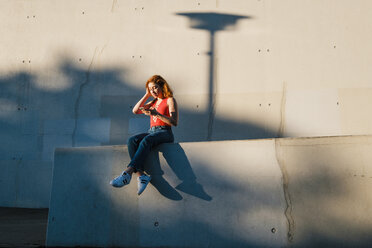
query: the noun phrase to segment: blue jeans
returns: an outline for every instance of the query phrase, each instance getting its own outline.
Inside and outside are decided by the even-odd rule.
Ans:
[[[153,147],[163,143],[170,143],[174,141],[174,137],[171,128],[165,129],[161,129],[164,127],[151,127],[148,133],[144,133],[133,136],[129,138],[127,143],[128,147],[128,151],[131,159],[131,161],[127,167],[134,167],[135,171],[139,170],[144,171],[144,164],[146,159],[148,155],[151,151]]]

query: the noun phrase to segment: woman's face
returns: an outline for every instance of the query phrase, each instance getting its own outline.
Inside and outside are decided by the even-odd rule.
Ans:
[[[149,90],[151,94],[154,98],[162,98],[163,96],[161,87],[159,85],[152,82],[151,81],[148,85]]]

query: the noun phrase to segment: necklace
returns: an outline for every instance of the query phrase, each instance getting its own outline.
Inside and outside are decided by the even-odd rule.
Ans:
[[[160,99],[158,98],[154,108],[155,108],[156,111],[158,107],[159,106],[163,99]],[[156,123],[158,118],[157,116],[152,116],[153,121]]]
[[[157,101],[155,105],[155,108],[156,110],[161,103],[163,99],[157,99]]]

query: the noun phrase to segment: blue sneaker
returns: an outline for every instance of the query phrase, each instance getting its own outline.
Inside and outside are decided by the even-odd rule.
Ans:
[[[110,181],[110,184],[114,187],[123,187],[125,185],[129,184],[131,180],[131,175],[124,171],[121,175]]]
[[[151,179],[151,176],[148,176],[144,174],[143,175],[137,178],[138,184],[138,192],[137,192],[139,196],[143,191],[144,191]]]

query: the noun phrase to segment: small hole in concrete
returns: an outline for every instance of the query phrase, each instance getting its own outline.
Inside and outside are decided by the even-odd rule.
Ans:
[[[159,226],[159,222],[154,222],[154,226],[157,227]]]
[[[261,104],[258,105],[261,107]]]
[[[84,15],[85,13],[83,10],[82,14]]]
[[[271,50],[267,49],[267,53],[268,52]]]
[[[259,52],[261,52],[260,48],[258,51]]]
[[[196,105],[197,109],[199,106],[200,105]]]
[[[272,228],[271,231],[272,233],[276,233],[276,229],[274,228]]]

